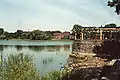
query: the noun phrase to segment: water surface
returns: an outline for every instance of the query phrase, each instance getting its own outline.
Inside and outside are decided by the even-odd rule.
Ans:
[[[21,41],[13,40],[15,41],[11,40],[5,41],[0,40],[0,53],[3,53],[3,57],[5,58],[10,54],[17,54],[21,53],[28,54],[32,56],[33,56],[34,60],[34,62],[37,68],[40,72],[40,74],[45,74],[43,73],[49,72],[53,70],[59,70],[60,68],[60,64],[61,62],[64,66],[67,62],[68,57],[72,50],[72,41]]]

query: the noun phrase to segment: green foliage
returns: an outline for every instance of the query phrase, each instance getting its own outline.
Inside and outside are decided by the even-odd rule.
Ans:
[[[2,28],[0,28],[0,35],[2,35],[4,31],[4,29]]]
[[[82,26],[77,24],[74,25],[72,30],[73,34],[75,33],[80,34],[80,33],[82,30]]]
[[[4,34],[7,40],[9,38],[10,34],[6,31],[5,30]]]
[[[6,59],[3,63],[3,66],[0,68],[1,72],[0,73],[1,77],[0,78],[3,80],[40,80],[39,72],[37,70],[34,65],[32,61],[33,61],[32,57],[31,57],[27,55],[23,55],[23,53],[19,53],[21,54],[15,55],[12,54],[8,56],[7,61]]]
[[[42,31],[38,30],[33,30],[32,32],[36,35],[41,35],[42,33]]]
[[[69,39],[69,36],[65,36],[64,38],[65,40]]]
[[[47,73],[45,76],[42,76],[41,80],[61,80],[65,77],[69,77],[67,76],[71,74],[72,73],[68,70],[63,70],[59,71],[55,70],[55,71]]]
[[[52,32],[48,31],[44,32],[46,33],[46,39],[48,40],[52,39]]]
[[[31,32],[33,33],[32,38],[34,40],[46,40],[51,39],[52,36],[50,32],[44,32],[39,30],[35,30]]]
[[[112,23],[110,24],[108,24],[103,27],[109,28],[113,28],[117,26],[116,24]]]
[[[41,80],[60,80],[61,72],[59,71],[52,71],[54,72],[50,72],[46,74],[46,75],[41,78]]]
[[[61,31],[56,30],[58,31],[53,31],[51,32],[53,36],[53,33],[61,33]]]
[[[106,6],[115,7],[116,9],[116,11],[115,11],[119,16],[120,12],[120,0],[110,0],[112,1],[108,1],[108,5]]]
[[[16,36],[19,40],[21,38],[21,34],[24,32],[21,30],[17,30],[16,35]]]
[[[32,57],[27,55],[23,55],[23,53],[19,53],[21,54],[12,55],[14,54],[9,55],[7,59],[3,61],[3,59],[0,59],[0,65],[1,63],[0,70],[0,80],[57,80],[62,80],[62,78],[67,77],[71,74],[71,71],[66,69],[67,70],[56,71],[58,70],[56,70],[52,72],[50,72],[45,75],[41,77],[41,79],[40,78],[40,77],[39,73],[35,67],[35,65],[33,63],[33,59]],[[51,59],[48,60],[51,61]]]
[[[0,28],[0,39],[4,39],[6,37],[2,34],[4,33],[4,29],[2,28]]]

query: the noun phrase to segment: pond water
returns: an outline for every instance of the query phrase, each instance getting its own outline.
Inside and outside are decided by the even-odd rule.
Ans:
[[[17,54],[21,53],[28,54],[33,56],[34,62],[37,68],[40,72],[40,74],[45,74],[46,72],[50,72],[54,70],[59,70],[60,68],[60,64],[61,62],[64,66],[67,62],[68,57],[72,50],[72,41],[28,41],[14,40],[10,40],[6,41],[0,40],[0,53],[3,53],[3,57],[5,58],[10,54]]]

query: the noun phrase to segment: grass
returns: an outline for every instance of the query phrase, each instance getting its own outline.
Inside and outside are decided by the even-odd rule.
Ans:
[[[32,57],[28,55],[25,55],[22,53],[14,55],[12,54],[7,57],[7,59],[3,60],[2,58],[0,61],[0,80],[62,80],[63,77],[71,73],[69,72],[71,71],[66,70],[58,71],[49,72],[45,75],[44,76],[40,76],[39,72],[36,68],[33,62],[33,58]]]
[[[0,65],[2,65],[0,69],[1,70],[0,73],[1,76],[0,79],[5,80],[40,80],[40,76],[39,73],[35,67],[34,63],[33,65],[33,61],[32,57],[31,57],[27,55],[23,55],[23,53],[21,53],[17,55],[10,54],[12,55],[9,55],[7,59],[3,61],[4,62]]]
[[[45,76],[42,76],[41,80],[63,80],[64,77],[68,77],[71,73],[71,71],[67,70],[56,71],[55,69],[55,71],[47,73]]]

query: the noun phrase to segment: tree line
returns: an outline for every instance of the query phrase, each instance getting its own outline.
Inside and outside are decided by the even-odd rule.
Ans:
[[[28,31],[18,30],[15,32],[8,32],[3,30],[5,29],[1,28],[0,29],[0,39],[6,40],[13,39],[24,39],[37,40],[51,40],[52,38],[53,33],[57,33],[55,32],[62,33],[59,31],[44,31],[38,30]]]
[[[28,31],[18,30],[15,32],[8,32],[6,31],[2,28],[0,28],[0,39],[6,40],[13,39],[23,39],[38,40],[51,40],[53,38],[53,34],[56,33],[63,33],[60,31],[43,31],[36,29],[38,30]],[[79,35],[82,30],[81,31],[82,27],[82,26],[78,24],[75,24],[72,29],[72,34],[75,35],[75,33]],[[108,28],[113,28],[118,27],[116,24],[112,23],[111,24],[107,24],[103,27]]]

